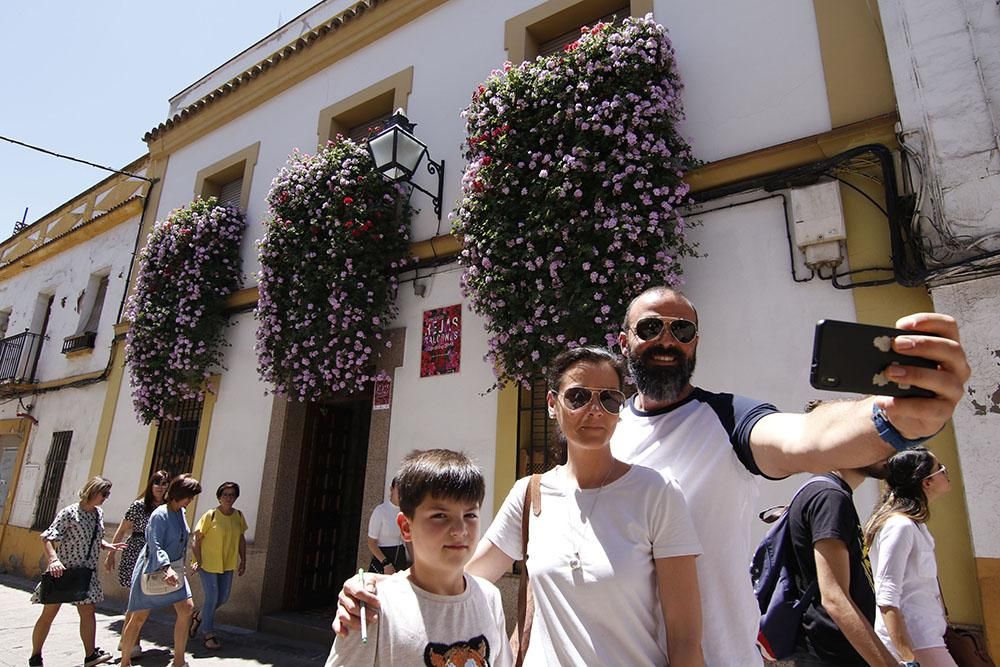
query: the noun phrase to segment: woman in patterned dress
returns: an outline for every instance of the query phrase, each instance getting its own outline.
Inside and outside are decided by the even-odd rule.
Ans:
[[[133,571],[128,610],[132,615],[123,633],[122,644],[121,667],[131,667],[131,650],[136,644],[142,627],[153,608],[173,606],[177,616],[174,629],[173,667],[187,667],[185,656],[189,628],[193,612],[190,587],[182,567],[175,564],[185,560],[190,534],[184,510],[201,491],[201,484],[189,474],[182,474],[172,479],[165,495],[165,503],[152,512],[146,528],[146,548],[141,551]],[[150,595],[143,592],[140,580],[143,575],[162,572],[166,583],[175,585],[180,581],[180,589],[163,594]]]
[[[145,531],[148,520],[154,509],[164,502],[164,495],[171,478],[167,471],[161,470],[154,473],[149,479],[143,493],[127,508],[124,519],[120,524],[113,538],[112,542],[120,542],[127,533],[128,537],[118,568],[118,579],[122,587],[129,588],[135,563],[139,554],[145,546]],[[105,566],[108,572],[115,571],[115,552],[111,551],[107,556]],[[142,652],[137,638],[136,644],[132,651],[132,657],[136,657]],[[130,611],[125,618],[125,626],[130,619]]]
[[[106,662],[111,658],[110,654],[95,646],[96,638],[95,604],[104,600],[104,595],[96,572],[100,549],[121,550],[125,545],[121,543],[112,544],[104,541],[103,511],[100,507],[110,494],[112,483],[101,477],[93,477],[79,491],[79,501],[60,510],[46,531],[40,533],[49,562],[46,572],[58,579],[67,568],[84,567],[94,570],[87,596],[82,600],[71,603],[77,607],[80,619],[80,633],[85,651],[84,666],[88,667]],[[45,604],[32,632],[32,649],[29,666],[42,667],[42,648],[61,604]],[[31,599],[35,603],[41,603],[37,587]]]

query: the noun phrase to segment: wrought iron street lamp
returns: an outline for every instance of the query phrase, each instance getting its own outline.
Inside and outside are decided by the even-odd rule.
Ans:
[[[443,178],[444,160],[436,162],[430,158],[426,145],[412,134],[415,124],[410,122],[401,109],[397,109],[384,129],[369,139],[368,147],[377,171],[392,182],[406,182],[432,199],[434,210],[440,221],[442,214]],[[436,175],[438,180],[436,195],[420,186],[412,180],[422,159],[426,155],[426,170],[432,175]]]

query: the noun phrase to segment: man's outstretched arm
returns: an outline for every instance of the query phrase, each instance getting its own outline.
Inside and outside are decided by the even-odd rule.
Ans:
[[[908,384],[930,390],[936,395],[930,398],[867,397],[855,400],[825,402],[808,414],[777,413],[765,416],[754,426],[750,436],[751,451],[760,470],[769,477],[782,477],[798,472],[822,472],[834,469],[859,468],[888,458],[896,451],[879,436],[872,419],[872,404],[877,404],[895,429],[908,440],[933,436],[947,423],[964,394],[964,386],[970,375],[970,369],[960,342],[957,324],[950,316],[934,313],[921,313],[902,318],[895,324],[899,328],[914,331],[914,335],[900,336],[893,340],[893,349],[901,354],[926,358],[938,362],[938,369],[901,365],[888,367],[886,374],[895,382]],[[936,335],[926,336],[917,332],[925,332]]]

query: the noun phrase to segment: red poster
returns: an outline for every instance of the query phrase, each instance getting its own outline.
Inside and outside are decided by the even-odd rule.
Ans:
[[[425,311],[423,317],[421,367],[421,377],[426,377],[460,372],[461,324],[461,304]]]

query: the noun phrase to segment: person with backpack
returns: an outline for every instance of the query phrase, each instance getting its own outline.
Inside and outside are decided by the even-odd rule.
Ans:
[[[800,596],[813,588],[816,592],[812,600],[804,603],[792,658],[797,667],[835,666],[840,667],[897,667],[901,664],[889,651],[875,633],[874,626],[876,605],[870,564],[864,550],[860,520],[853,501],[853,492],[867,477],[884,478],[884,463],[858,469],[838,470],[811,478],[794,496],[787,509],[791,557],[788,563],[793,572],[797,591]]]
[[[204,594],[203,609],[194,612],[189,634],[192,638],[197,636],[200,627],[204,626],[204,646],[212,651],[221,648],[221,643],[215,634],[214,619],[216,610],[228,600],[231,590],[234,571],[243,577],[246,563],[246,541],[244,536],[248,526],[241,512],[233,506],[240,493],[239,484],[229,481],[220,485],[216,493],[219,505],[201,516],[194,530],[193,552],[195,560],[190,567],[199,573]]]

